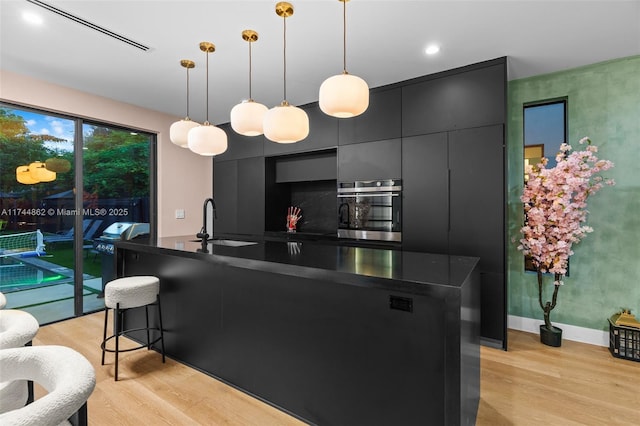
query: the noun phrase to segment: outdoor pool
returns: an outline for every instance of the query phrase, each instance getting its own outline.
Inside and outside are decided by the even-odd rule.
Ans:
[[[64,283],[73,282],[72,278],[52,271],[29,264],[20,259],[11,257],[0,258],[0,292],[6,293]]]

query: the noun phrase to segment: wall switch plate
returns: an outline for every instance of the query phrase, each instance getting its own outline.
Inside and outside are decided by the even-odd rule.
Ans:
[[[175,218],[178,219],[184,219],[185,217],[185,210],[183,209],[176,209],[175,212]]]

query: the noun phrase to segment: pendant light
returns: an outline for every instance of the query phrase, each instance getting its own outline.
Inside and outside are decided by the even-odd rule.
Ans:
[[[244,30],[242,33],[243,40],[247,41],[249,45],[249,98],[233,107],[230,114],[230,121],[232,129],[239,134],[246,136],[257,136],[263,134],[263,124],[264,116],[268,109],[265,105],[255,102],[252,98],[252,62],[251,47],[252,43],[258,40],[258,33],[253,30]]]
[[[362,78],[349,74],[346,69],[346,3],[350,0],[337,0],[343,3],[343,70],[342,74],[332,76],[324,81],[321,86],[319,92],[319,107],[325,114],[339,118],[348,118],[357,116],[361,114],[368,108],[369,102],[369,88],[366,82]]]
[[[215,51],[215,44],[208,42],[200,42],[200,50],[206,53],[206,120],[202,125],[192,128],[188,133],[188,146],[191,151],[204,156],[214,156],[223,153],[227,150],[227,135],[223,130],[209,123],[209,103],[208,99],[209,89],[209,54]]]
[[[284,72],[283,76],[284,90],[284,99],[280,105],[272,108],[265,114],[264,121],[264,134],[266,138],[274,142],[281,143],[295,143],[307,137],[309,133],[309,120],[305,111],[300,108],[290,105],[286,99],[286,18],[292,16],[294,12],[293,6],[287,2],[278,2],[276,5],[276,14],[283,18],[284,26],[284,45],[283,66]]]
[[[32,178],[29,168],[29,166],[24,165],[16,167],[16,178],[17,182],[28,185],[35,184],[39,183],[39,180]]]
[[[182,67],[186,68],[186,117],[183,119],[173,123],[170,127],[170,139],[172,143],[183,148],[188,148],[188,141],[187,136],[189,131],[193,128],[199,125],[197,122],[192,121],[189,117],[189,70],[195,67],[195,63],[190,60],[184,59],[180,61]]]
[[[44,163],[39,161],[35,161],[29,165],[29,171],[31,175],[32,179],[36,180],[39,182],[50,182],[56,180],[56,173],[47,169]]]

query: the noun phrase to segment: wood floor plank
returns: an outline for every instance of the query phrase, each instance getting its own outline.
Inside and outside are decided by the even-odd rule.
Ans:
[[[541,345],[538,335],[509,330],[509,351],[481,347],[481,398],[478,412],[477,425],[621,425],[640,424],[640,363],[612,357],[607,348],[567,341],[559,349]],[[103,313],[98,313],[41,327],[34,341],[34,345],[57,344],[71,347],[86,356],[96,370],[97,386],[89,400],[88,409],[90,425],[138,425],[142,424],[187,425],[235,425],[250,426],[299,425],[304,424],[286,413],[200,372],[168,358],[164,365],[158,352],[142,350],[121,355],[119,381],[114,381],[113,354],[107,354],[107,365],[100,366]],[[44,392],[37,388],[37,394]]]

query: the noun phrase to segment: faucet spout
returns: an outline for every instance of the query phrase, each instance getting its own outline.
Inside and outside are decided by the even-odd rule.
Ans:
[[[207,241],[210,235],[207,232],[207,208],[209,203],[211,203],[213,214],[213,220],[217,219],[216,206],[215,202],[213,198],[206,198],[203,204],[203,225],[199,233],[196,234],[196,237],[203,240],[203,243]],[[211,238],[214,234],[214,222],[212,222]]]

